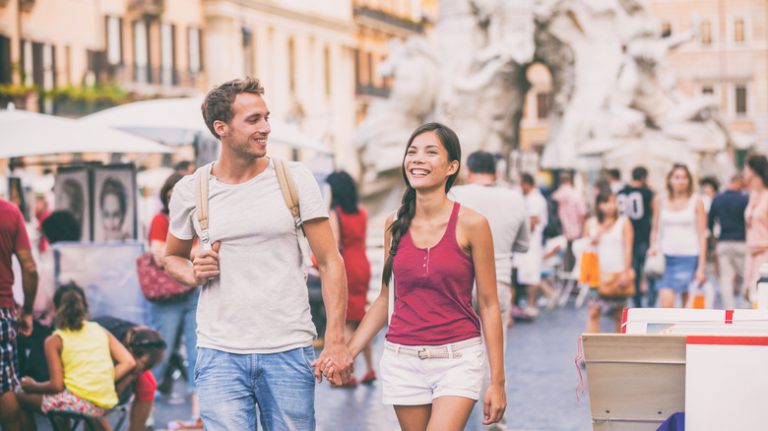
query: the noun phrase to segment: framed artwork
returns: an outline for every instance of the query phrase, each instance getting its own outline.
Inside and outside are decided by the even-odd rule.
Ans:
[[[136,239],[137,235],[136,182],[134,165],[130,164],[119,164],[115,165],[99,166],[93,167],[93,215],[93,241],[100,242],[119,241],[129,239]]]
[[[75,219],[79,224],[82,232],[80,241],[89,241],[92,237],[92,215],[91,194],[89,176],[89,170],[84,167],[60,167],[55,177],[54,190],[54,209],[59,210],[66,210],[72,213]]]

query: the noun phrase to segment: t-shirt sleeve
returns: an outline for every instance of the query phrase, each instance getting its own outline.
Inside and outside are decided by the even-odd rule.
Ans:
[[[165,242],[169,228],[169,221],[167,216],[163,214],[157,214],[153,219],[150,227],[149,234],[149,241],[158,241]]]
[[[309,170],[299,163],[291,163],[291,171],[293,180],[296,185],[299,197],[300,213],[300,217],[302,221],[307,221],[320,218],[328,218],[328,208],[315,178]]]
[[[16,219],[16,224],[18,228],[16,230],[16,235],[14,243],[14,251],[27,250],[31,249],[31,245],[22,213],[16,207],[13,212]]]
[[[190,175],[181,179],[174,187],[169,206],[169,231],[177,238],[184,240],[190,240],[194,238],[195,234],[193,219],[196,213],[195,202],[195,175]]]
[[[157,385],[155,377],[150,370],[147,370],[142,373],[137,380],[134,393],[136,401],[143,401],[147,402],[154,401]]]

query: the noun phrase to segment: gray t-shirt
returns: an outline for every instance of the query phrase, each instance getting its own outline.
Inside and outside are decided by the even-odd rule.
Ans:
[[[493,239],[496,264],[497,281],[510,284],[512,275],[513,252],[524,252],[528,250],[529,241],[526,204],[522,194],[514,190],[497,186],[486,186],[473,184],[458,186],[453,186],[449,193],[449,197],[457,201],[463,205],[476,211],[485,217],[489,223]]]
[[[241,184],[224,184],[211,175],[209,185],[209,235],[211,244],[221,240],[220,257],[220,276],[211,281],[202,289],[197,310],[197,346],[240,354],[281,352],[310,345],[316,334],[311,318],[307,291],[294,222],[282,195],[272,161],[269,167],[257,176]],[[200,233],[195,206],[195,174],[185,177],[176,184],[170,203],[170,233],[179,239],[188,240]],[[317,183],[310,171],[299,163],[287,162],[288,169],[298,191],[302,221],[329,217]]]

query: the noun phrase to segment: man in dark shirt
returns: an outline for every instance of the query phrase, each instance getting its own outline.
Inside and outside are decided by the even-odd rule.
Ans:
[[[738,275],[743,273],[745,260],[745,224],[744,213],[748,203],[748,197],[743,191],[743,182],[741,176],[737,175],[731,179],[728,188],[713,199],[708,218],[708,226],[713,238],[717,238],[716,253],[719,271],[719,280],[722,306],[726,309],[733,309],[735,305],[736,279]],[[715,226],[719,227],[719,235],[716,235]]]
[[[643,271],[646,255],[650,242],[651,224],[654,212],[653,203],[654,194],[647,185],[648,170],[640,165],[632,170],[632,181],[617,194],[617,201],[619,213],[629,218],[632,224],[634,232],[633,253],[632,264],[636,274],[635,281],[635,293],[633,301],[635,307],[642,307],[643,288],[642,290]],[[648,289],[647,305],[652,307],[656,301],[655,284],[653,280],[648,280]]]

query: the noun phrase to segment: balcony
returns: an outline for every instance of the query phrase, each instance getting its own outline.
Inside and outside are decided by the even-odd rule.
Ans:
[[[424,25],[420,22],[416,22],[404,17],[397,16],[381,10],[370,8],[366,6],[359,6],[354,8],[354,15],[356,19],[366,19],[392,26],[410,33],[423,33],[424,29]]]
[[[358,83],[356,86],[356,94],[360,96],[370,96],[384,98],[388,97],[390,92],[389,88],[381,86],[377,86],[370,84],[362,84]]]
[[[130,13],[148,17],[159,17],[163,13],[165,0],[130,0],[128,8]]]

